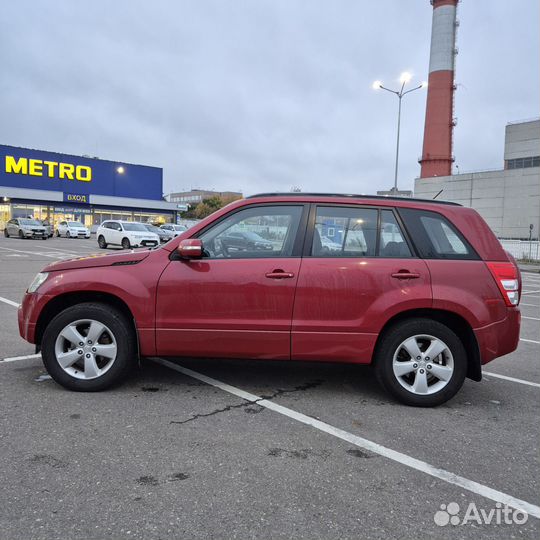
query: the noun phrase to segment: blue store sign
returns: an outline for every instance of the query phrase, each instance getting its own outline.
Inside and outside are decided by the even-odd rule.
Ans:
[[[63,192],[65,201],[88,203],[90,194],[155,200],[162,201],[162,168],[121,163],[93,158],[75,156],[9,146],[0,145],[0,186],[57,191]],[[86,196],[86,201],[66,198],[66,196]]]

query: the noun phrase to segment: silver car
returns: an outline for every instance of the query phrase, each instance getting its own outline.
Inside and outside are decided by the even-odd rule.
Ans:
[[[29,218],[15,218],[8,221],[4,230],[5,237],[16,236],[22,239],[27,238],[40,238],[44,240],[48,239],[48,233],[46,228],[37,220]]]
[[[169,239],[175,238],[187,230],[187,227],[183,225],[171,224],[173,223],[168,223],[160,226],[160,229],[165,232]]]

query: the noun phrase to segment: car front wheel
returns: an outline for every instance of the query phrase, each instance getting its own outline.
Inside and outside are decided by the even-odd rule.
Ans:
[[[122,248],[125,249],[130,249],[131,247],[130,240],[127,238],[123,238],[121,244]]]
[[[467,354],[459,337],[449,328],[440,322],[429,319],[416,318],[400,322],[393,326],[382,335],[374,357],[376,375],[382,386],[399,401],[408,405],[429,407],[439,405],[451,399],[459,390],[463,384],[467,369]]]
[[[108,244],[107,243],[102,235],[101,234],[98,238],[98,246],[102,249],[106,249]]]
[[[119,311],[111,306],[99,303],[83,303],[65,309],[52,320],[45,330],[42,341],[42,358],[47,371],[56,382],[71,390],[82,391],[100,391],[120,382],[125,379],[129,371],[135,364],[137,355],[136,340],[133,329],[128,319]]]

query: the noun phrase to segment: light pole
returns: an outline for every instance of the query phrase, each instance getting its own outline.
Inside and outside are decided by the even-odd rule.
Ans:
[[[404,90],[406,85],[411,79],[411,75],[407,72],[403,72],[400,77],[399,81],[401,84],[400,90],[394,90],[384,87],[381,81],[375,81],[372,86],[374,90],[382,89],[395,94],[398,98],[399,102],[398,109],[397,132],[396,154],[395,163],[394,188],[393,187],[394,192],[397,192],[398,167],[399,157],[400,133],[400,125],[401,115],[402,99],[405,95],[421,88],[427,87],[427,82],[423,82],[418,86],[405,91]]]

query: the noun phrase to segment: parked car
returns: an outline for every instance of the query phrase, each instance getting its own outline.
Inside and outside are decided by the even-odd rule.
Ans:
[[[97,240],[100,248],[104,249],[111,245],[118,245],[125,249],[128,249],[145,246],[157,246],[160,242],[159,236],[152,232],[148,231],[144,224],[137,222],[132,222],[115,220],[105,221],[98,227],[96,233]]]
[[[521,278],[519,270],[477,211],[448,202],[384,197],[290,194],[258,195],[231,204],[201,221],[182,237],[154,249],[52,262],[37,275],[28,289],[18,313],[20,335],[41,350],[44,364],[53,379],[67,388],[83,391],[100,390],[120,381],[137,365],[139,356],[239,358],[322,361],[372,364],[379,382],[393,397],[409,405],[432,406],[444,403],[458,392],[466,377],[479,382],[484,364],[515,350],[519,342]],[[233,230],[254,230],[262,224],[275,234],[271,250],[227,250],[222,242]],[[128,223],[110,221],[103,224],[98,233],[105,242],[122,243]],[[332,226],[332,241],[341,248],[329,251],[320,238]],[[111,229],[119,234],[114,239],[108,236]],[[144,236],[134,223],[135,232]]]
[[[170,240],[171,239],[170,235],[159,227],[157,227],[151,224],[146,224],[145,222],[144,226],[148,231],[158,235],[160,242],[160,243],[164,243]]]
[[[273,250],[273,244],[256,233],[251,231],[233,231],[223,236],[222,241],[225,249],[242,250],[250,250],[254,251],[263,250]]]
[[[46,220],[37,220],[41,225],[45,227],[46,231],[46,233],[49,238],[53,236],[53,227],[49,221],[50,220],[44,219]]]
[[[76,221],[62,221],[57,225],[56,235],[57,237],[76,238],[83,238],[90,239],[90,229],[85,226],[80,222]]]
[[[187,227],[183,225],[174,224],[170,223],[168,223],[160,226],[160,227],[169,237],[169,239],[175,238],[187,230]]]
[[[22,239],[25,238],[36,238],[46,240],[48,236],[46,228],[37,220],[30,218],[13,218],[7,222],[4,231],[5,237],[16,236]]]

